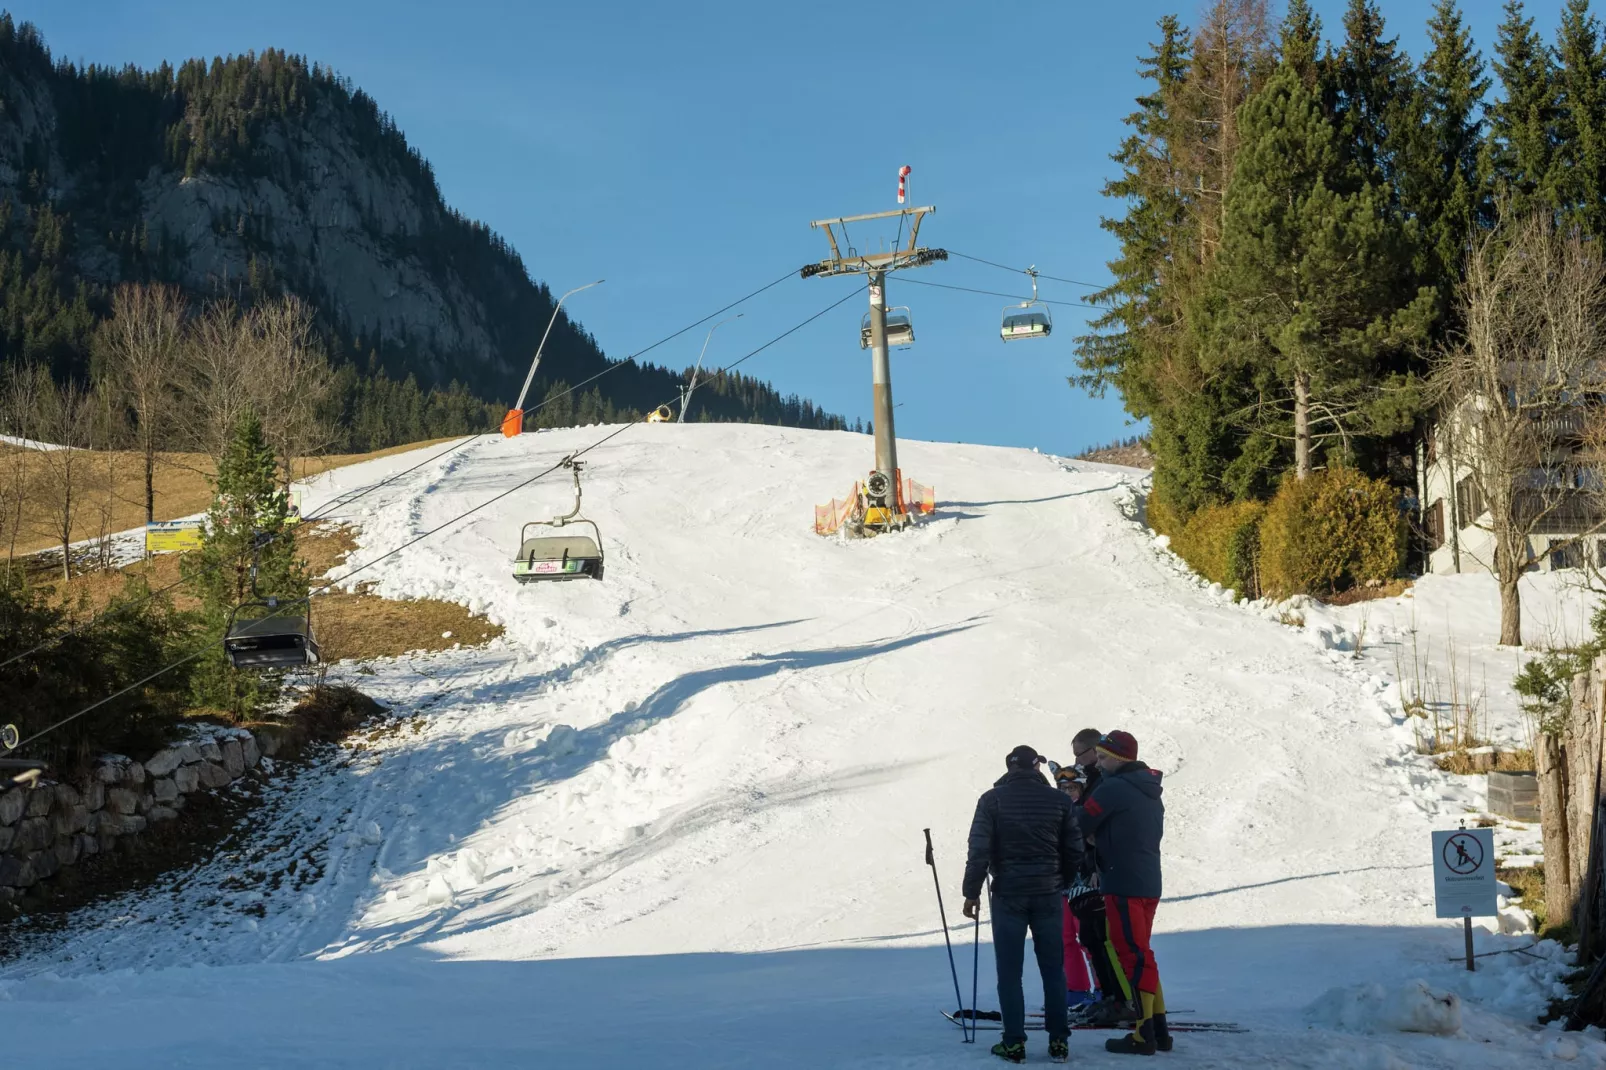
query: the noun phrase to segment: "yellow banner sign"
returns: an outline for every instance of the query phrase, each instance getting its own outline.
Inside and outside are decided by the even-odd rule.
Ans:
[[[179,552],[201,549],[203,542],[203,524],[198,521],[172,521],[168,522],[153,522],[146,525],[145,548],[148,553]]]

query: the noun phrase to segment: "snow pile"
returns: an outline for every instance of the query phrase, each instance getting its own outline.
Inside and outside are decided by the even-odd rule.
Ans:
[[[1387,987],[1378,982],[1331,989],[1310,1005],[1305,1011],[1308,1022],[1323,1027],[1357,1033],[1410,1032],[1452,1037],[1462,1030],[1461,999],[1453,993],[1435,991],[1425,981],[1413,980],[1399,986]]]

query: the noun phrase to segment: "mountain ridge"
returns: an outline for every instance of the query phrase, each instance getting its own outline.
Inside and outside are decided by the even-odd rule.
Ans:
[[[555,308],[550,288],[532,278],[519,254],[488,227],[446,205],[429,164],[370,96],[331,69],[277,49],[141,70],[56,63],[36,29],[0,14],[0,293],[9,309],[0,319],[0,360],[44,360],[60,375],[88,373],[93,360],[89,339],[110,288],[127,280],[177,283],[195,302],[228,295],[243,304],[291,291],[315,306],[333,361],[446,390],[454,381],[477,397],[507,404]],[[620,411],[644,411],[677,393],[684,375],[656,365],[612,362],[584,328],[559,311],[530,400],[611,369],[596,400]],[[758,380],[737,376],[699,395],[693,418],[749,420],[826,428],[846,426],[805,400],[782,395]]]

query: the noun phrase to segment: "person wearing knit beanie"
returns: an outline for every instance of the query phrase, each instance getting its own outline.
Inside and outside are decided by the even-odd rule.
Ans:
[[[1162,892],[1160,847],[1164,828],[1161,774],[1138,759],[1138,740],[1130,733],[1118,730],[1103,735],[1095,748],[1102,778],[1080,807],[1080,827],[1094,839],[1101,890],[1104,896],[1109,943],[1120,966],[1125,999],[1137,1003],[1136,1025],[1130,1035],[1106,1041],[1108,1052],[1147,1055],[1171,1049],[1163,992],[1151,945],[1152,923]]]

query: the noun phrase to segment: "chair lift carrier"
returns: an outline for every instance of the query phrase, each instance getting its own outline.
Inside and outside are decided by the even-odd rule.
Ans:
[[[261,597],[257,589],[258,568],[261,549],[272,536],[257,533],[250,575],[253,599],[238,606],[231,612],[223,643],[226,655],[234,669],[261,671],[299,668],[319,663],[319,649],[312,630],[310,597],[290,602],[285,608],[299,607],[293,613],[281,611],[279,598]]]
[[[886,310],[886,343],[889,348],[903,348],[911,346],[915,340],[910,311],[907,306],[898,306]],[[868,349],[873,339],[868,311],[861,319],[861,349]]]
[[[279,612],[279,599],[269,598],[241,604],[232,614],[224,641],[225,650],[233,668],[260,671],[299,668],[315,664],[319,661],[319,649],[311,629],[310,607],[293,615]]]
[[[599,527],[594,522],[579,515],[581,506],[580,461],[565,459],[564,466],[572,468],[575,496],[574,508],[568,513],[550,520],[527,522],[521,530],[519,552],[513,563],[513,576],[519,583],[589,577],[601,581],[604,573],[604,555]],[[581,532],[530,536],[531,529],[545,527],[562,529],[572,525],[583,525],[590,528],[591,534]]]
[[[1040,302],[1037,295],[1036,272],[1034,266],[1026,270],[1032,281],[1033,295],[1031,300],[1004,308],[1000,331],[1001,339],[1006,341],[1048,337],[1052,331],[1052,319],[1047,307]]]

